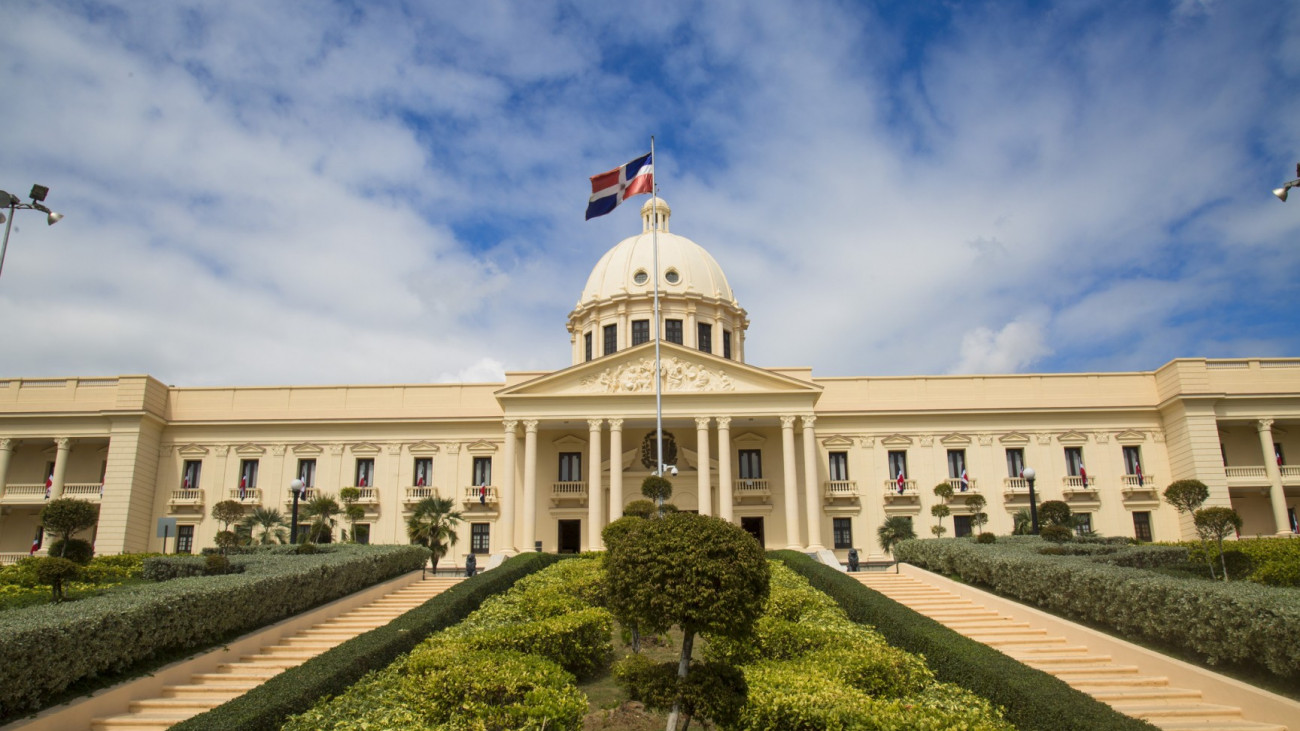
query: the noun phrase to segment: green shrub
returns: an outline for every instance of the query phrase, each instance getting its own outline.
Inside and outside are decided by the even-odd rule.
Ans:
[[[1073,529],[1065,526],[1052,524],[1052,525],[1043,526],[1040,530],[1040,537],[1044,540],[1055,543],[1063,543],[1071,541],[1074,535]]]
[[[579,678],[588,678],[607,666],[612,655],[611,637],[613,621],[609,611],[601,608],[590,607],[581,610],[533,621],[481,630],[473,633],[450,635],[439,644],[456,645],[470,650],[485,651],[510,650],[543,657],[555,663]]]
[[[59,539],[50,544],[48,551],[49,556],[64,558],[77,564],[84,566],[88,564],[94,556],[94,552],[92,544],[86,540],[73,538],[68,540]]]
[[[706,721],[728,728],[736,724],[746,701],[747,688],[742,671],[730,665],[707,662],[693,662],[690,674],[682,682],[677,678],[677,662],[654,663],[641,653],[625,656],[614,668],[615,679],[632,700],[641,701],[649,708],[657,710],[669,710],[679,698],[682,712],[696,721]]]
[[[1173,566],[1188,562],[1189,552],[1185,546],[1147,545],[1116,552],[1111,555],[1097,557],[1096,561],[1134,568],[1146,569]]]
[[[996,535],[990,532],[982,532],[976,537],[976,542],[980,544],[991,544],[997,541]]]
[[[1044,502],[1038,506],[1038,515],[1043,522],[1050,526],[1064,526],[1069,527],[1071,522],[1071,510],[1067,502],[1054,500]]]
[[[41,559],[36,567],[36,577],[39,583],[50,586],[52,590],[52,598],[54,602],[61,602],[63,598],[63,583],[75,580],[79,575],[82,569],[78,564],[65,558],[50,556]]]
[[[1253,539],[1242,539],[1232,542],[1230,551],[1240,552],[1249,557],[1253,568],[1248,575],[1229,564],[1229,575],[1235,578],[1245,578],[1267,585],[1300,587],[1300,540],[1269,537]],[[1189,559],[1203,564],[1206,560],[1206,547],[1200,542],[1180,544],[1189,550]],[[1218,556],[1215,549],[1210,547],[1210,557]]]

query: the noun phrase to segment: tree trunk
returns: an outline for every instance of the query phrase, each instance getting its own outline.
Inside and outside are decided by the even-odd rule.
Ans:
[[[1208,542],[1203,536],[1202,539],[1203,550],[1212,579],[1217,580],[1217,576],[1214,570],[1212,558],[1209,556],[1208,549]]]
[[[679,683],[687,677],[693,646],[694,634],[693,630],[684,630],[681,654],[677,675]],[[666,731],[676,731],[681,708],[680,692],[674,700],[673,707],[667,720]]]
[[[1224,581],[1228,583],[1229,579],[1228,572],[1226,568],[1226,563],[1222,546],[1222,539],[1219,539],[1218,546],[1219,554]]]

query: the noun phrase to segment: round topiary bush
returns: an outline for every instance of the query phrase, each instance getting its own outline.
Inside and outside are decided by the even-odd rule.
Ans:
[[[1073,539],[1073,531],[1069,528],[1063,525],[1049,525],[1041,528],[1040,532],[1040,536],[1043,540],[1058,544],[1068,542]]]
[[[42,584],[49,584],[52,588],[53,601],[60,603],[63,599],[63,582],[76,579],[81,574],[81,567],[72,561],[57,557],[46,557],[37,565],[36,572],[38,581]]]
[[[89,563],[93,557],[93,546],[87,541],[80,539],[73,539],[67,540],[59,539],[50,545],[48,553],[50,556],[63,558],[83,566]]]
[[[1045,523],[1056,526],[1066,526],[1070,525],[1071,510],[1068,504],[1063,501],[1052,500],[1042,503],[1038,508],[1038,514],[1040,519]]]
[[[995,543],[997,539],[996,535],[990,532],[983,532],[978,535],[975,542],[982,544],[991,544]]]

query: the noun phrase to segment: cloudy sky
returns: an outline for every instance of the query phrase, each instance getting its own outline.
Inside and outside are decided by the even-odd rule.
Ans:
[[[633,205],[584,223],[589,177],[646,152],[655,134],[660,188],[673,209],[672,229],[712,251],[751,317],[746,356],[758,366],[808,365],[823,376],[1037,371],[1150,370],[1175,357],[1300,356],[1300,194],[1284,205],[1268,192],[1292,177],[1300,154],[1300,4],[1273,0],[1002,2],[490,2],[456,3],[76,2],[9,0],[0,30],[0,187],[24,197],[34,181],[52,188],[47,203],[67,217],[52,228],[35,212],[19,212],[0,281],[0,377],[148,373],[178,386],[497,380],[503,371],[565,367],[571,354],[564,321],[601,253],[641,227]]]

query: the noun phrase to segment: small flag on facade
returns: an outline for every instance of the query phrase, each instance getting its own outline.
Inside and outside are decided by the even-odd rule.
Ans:
[[[904,472],[900,467],[896,480],[897,489],[899,494],[903,494],[905,490],[905,483]]]
[[[38,525],[35,536],[30,548],[29,555],[33,555],[41,548],[43,535],[43,529]]]
[[[1135,464],[1135,474],[1138,480],[1138,485],[1142,486],[1144,482],[1143,474],[1140,462]]]
[[[364,473],[358,478],[358,487],[367,487],[367,479]]]
[[[1079,472],[1079,477],[1081,478],[1082,486],[1086,488],[1088,485],[1088,477],[1086,471],[1086,469],[1082,463],[1080,463]]]
[[[52,486],[52,472],[47,479],[45,485],[45,491],[44,495],[45,499],[49,500],[51,496]]]
[[[482,504],[486,504],[487,486],[482,484],[479,489],[479,502]]]
[[[963,468],[960,478],[960,492],[967,492],[970,486],[970,482],[968,476],[967,471]]]
[[[418,476],[416,483],[416,487],[425,487],[426,483],[423,473]]]
[[[616,208],[620,203],[634,195],[653,193],[653,166],[651,152],[620,167],[591,177],[592,193],[586,213],[586,220],[607,214]]]
[[[248,481],[247,476],[243,476],[240,481],[239,488],[238,496],[241,501],[246,499],[246,495],[247,485]]]

